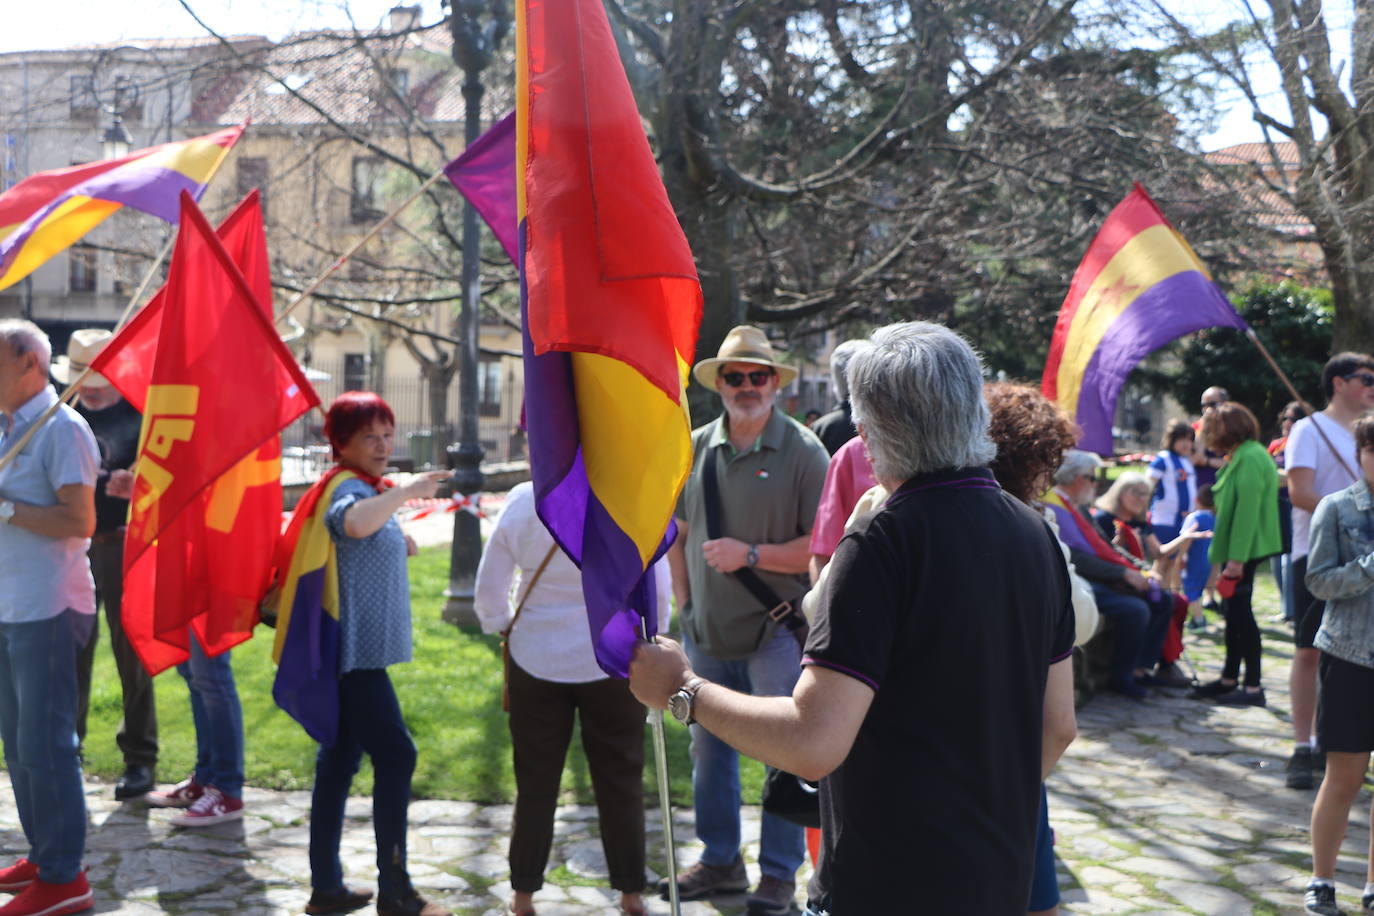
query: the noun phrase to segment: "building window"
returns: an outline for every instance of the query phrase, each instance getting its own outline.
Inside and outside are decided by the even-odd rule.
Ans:
[[[408,70],[402,69],[388,69],[383,71],[386,79],[391,88],[402,97],[408,96],[410,87],[409,76]]]
[[[70,114],[75,119],[94,119],[98,110],[94,86],[94,75],[90,73],[73,75],[69,77],[69,96]]]
[[[384,214],[381,208],[383,196],[383,183],[384,173],[382,161],[375,157],[355,157],[352,166],[352,184],[350,202],[350,220],[355,223],[372,223],[381,219]]]
[[[366,389],[366,355],[358,353],[349,353],[344,355],[344,382],[343,387],[345,391],[357,391]]]
[[[95,292],[96,286],[97,252],[92,248],[85,246],[73,246],[69,251],[69,291],[74,292]]]
[[[131,296],[141,280],[145,266],[146,259],[138,256],[126,254],[116,254],[115,259],[115,272],[113,280],[113,291],[118,296]]]
[[[478,379],[479,383],[479,416],[500,416],[502,387],[502,365],[500,359],[482,359],[479,363]]]
[[[268,212],[268,170],[266,157],[256,157],[242,156],[237,159],[237,194],[241,199],[255,189],[259,190],[262,213],[265,222]]]

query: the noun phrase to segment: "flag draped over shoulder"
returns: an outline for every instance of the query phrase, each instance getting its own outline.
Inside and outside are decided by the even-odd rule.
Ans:
[[[339,602],[336,548],[324,522],[336,486],[357,475],[336,465],[310,488],[295,507],[290,523],[277,548],[275,565],[281,578],[274,605],[277,613],[276,636],[273,656],[278,665],[272,695],[279,706],[301,725],[311,737],[325,747],[335,743],[338,728],[339,626]]]
[[[129,206],[174,224],[179,214],[178,195],[187,190],[198,200],[211,176],[242,134],[241,125],[196,138],[136,151],[127,157],[33,174],[0,196],[0,291],[23,279],[56,254],[73,244],[122,206]]]
[[[526,416],[538,513],[559,544],[581,568],[590,628],[599,664],[611,675],[625,676],[642,620],[652,636],[657,617],[648,567],[670,544],[672,513],[691,461],[690,423],[684,390],[700,317],[702,297],[693,258],[661,182],[600,0],[521,0],[517,4],[517,90],[516,163],[524,333]]]
[[[500,120],[445,167],[445,174],[483,218],[514,264],[519,264],[517,229],[517,197],[515,171],[515,141],[516,115],[512,112]]]
[[[225,242],[212,231],[188,193],[183,193],[180,231],[165,288],[92,362],[92,369],[105,375],[144,415],[125,549],[124,627],[146,668],[154,674],[188,657],[190,627],[208,654],[220,654],[251,635],[280,529],[281,504],[279,430],[320,401],[271,324],[266,252],[257,197],[251,195],[221,228]],[[236,257],[255,274],[251,283],[243,276]]]
[[[1146,355],[1180,336],[1206,327],[1223,326],[1244,330],[1247,326],[1214,283],[1194,251],[1169,222],[1138,182],[1130,194],[1111,212],[1076,271],[1056,325],[1042,380],[1042,393],[1065,409],[1081,428],[1080,447],[1108,455],[1112,449],[1112,426],[1118,394],[1129,373]]]

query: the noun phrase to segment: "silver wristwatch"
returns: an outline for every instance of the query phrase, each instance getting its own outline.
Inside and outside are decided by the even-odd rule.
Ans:
[[[669,697],[667,706],[674,718],[683,725],[691,725],[696,721],[693,715],[695,698],[701,686],[706,683],[705,679],[700,677],[693,677]]]
[[[760,557],[758,548],[756,544],[750,544],[748,550],[746,557],[746,562],[749,567],[754,567],[758,565]]]
[[[0,524],[5,524],[9,523],[15,513],[16,509],[15,505],[12,501],[6,500],[0,500]]]

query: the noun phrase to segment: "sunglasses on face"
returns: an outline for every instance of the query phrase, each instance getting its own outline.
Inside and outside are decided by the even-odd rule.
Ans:
[[[766,386],[774,374],[773,370],[758,370],[746,373],[736,371],[722,372],[718,375],[728,386],[736,388],[743,386],[746,377],[753,387],[760,388]]]
[[[1302,419],[1302,415],[1285,415],[1281,417],[1281,421],[1288,422],[1296,422],[1301,419]]]
[[[1374,373],[1364,372],[1355,372],[1342,377],[1347,380],[1354,379],[1358,379],[1365,388],[1374,387]]]
[[[1227,402],[1223,400],[1215,400],[1211,401],[1204,401],[1200,403],[1203,410],[1216,408]]]

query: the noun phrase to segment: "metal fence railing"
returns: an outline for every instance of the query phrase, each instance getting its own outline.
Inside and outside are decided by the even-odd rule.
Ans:
[[[447,466],[446,449],[457,442],[460,401],[456,376],[447,389],[444,420],[436,425],[430,416],[428,386],[421,377],[389,377],[380,393],[397,417],[395,457],[399,464],[418,468]],[[525,436],[519,427],[523,393],[523,372],[518,360],[501,360],[498,374],[495,366],[484,367],[482,389],[478,407],[478,436],[484,452],[483,464],[502,463],[525,459]],[[285,476],[315,476],[329,465],[329,450],[322,434],[322,416],[313,410],[282,431],[283,454],[293,466]],[[342,363],[336,366],[315,364],[311,368],[327,376],[312,382],[325,407],[353,381],[345,376]]]

